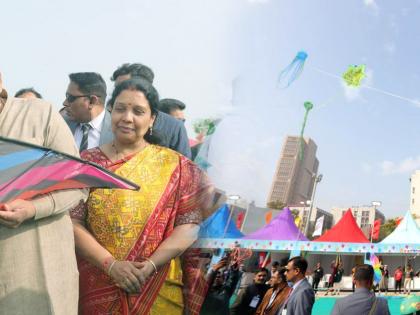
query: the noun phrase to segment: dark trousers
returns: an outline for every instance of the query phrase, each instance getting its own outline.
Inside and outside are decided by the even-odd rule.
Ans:
[[[312,286],[313,290],[316,290],[314,291],[318,290],[318,287],[321,279],[316,277],[314,277],[313,280]]]
[[[395,290],[396,292],[398,288],[398,292],[401,293],[402,279],[400,280],[396,280],[395,283]]]

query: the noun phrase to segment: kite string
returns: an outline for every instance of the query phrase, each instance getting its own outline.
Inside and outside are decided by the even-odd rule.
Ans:
[[[341,90],[340,92],[336,93],[318,106],[317,107],[318,110],[326,107],[332,103],[335,99],[341,95],[342,95],[342,94]]]
[[[413,99],[408,98],[397,94],[393,93],[380,89],[364,84],[361,84],[360,87],[368,89],[382,94],[396,98],[401,100],[406,101],[415,105],[420,106],[420,101]],[[342,77],[320,69],[312,66],[308,67],[320,73],[330,77],[338,79],[341,81]]]
[[[411,103],[415,105],[420,106],[420,101],[413,99],[408,98],[403,96],[382,90],[368,85],[361,85],[361,87],[375,91],[379,93],[400,99]]]
[[[303,123],[301,130],[300,137],[300,147],[299,158],[302,162],[303,159],[304,149],[304,142],[303,137],[306,124],[309,110],[306,110]]]
[[[320,69],[312,66],[310,66],[308,67],[318,72],[327,76],[341,80],[342,80],[342,77],[326,71]]]

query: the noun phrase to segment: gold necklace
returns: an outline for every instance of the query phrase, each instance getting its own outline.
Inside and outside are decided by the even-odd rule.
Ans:
[[[140,147],[140,149],[133,151],[135,152],[130,153],[125,156],[121,156],[123,157],[121,159],[125,161],[126,156],[127,156],[138,153],[139,152],[145,148],[148,145],[146,141],[146,143]],[[111,144],[115,152],[116,161],[117,160],[119,159],[119,155],[120,153],[117,148],[114,141]]]

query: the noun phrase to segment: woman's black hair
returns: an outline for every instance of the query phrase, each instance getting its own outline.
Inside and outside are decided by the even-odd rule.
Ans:
[[[116,86],[109,103],[112,109],[116,99],[122,92],[126,90],[130,90],[139,91],[143,93],[148,101],[151,111],[152,115],[155,115],[155,121],[159,113],[158,109],[159,103],[159,96],[157,91],[149,81],[143,78],[135,78],[128,80],[124,81]],[[150,128],[143,137],[148,143],[153,144],[161,144],[161,139],[154,129],[151,135]]]

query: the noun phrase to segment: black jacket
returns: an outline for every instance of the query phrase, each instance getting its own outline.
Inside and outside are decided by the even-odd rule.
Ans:
[[[323,268],[321,267],[314,270],[314,272],[313,277],[317,279],[322,279],[322,278],[324,274]]]
[[[230,310],[230,315],[250,315],[254,314],[260,303],[261,303],[266,292],[270,287],[265,284],[258,285],[253,283],[240,293],[232,306]],[[250,305],[255,296],[256,297],[260,298],[254,308]]]
[[[215,287],[213,284],[216,274],[213,270],[208,274],[207,281],[209,288],[207,295],[203,303],[201,310],[200,315],[211,315],[215,314],[219,315],[229,315],[229,301],[236,287],[239,277],[239,271],[231,269],[224,284],[220,286]]]

